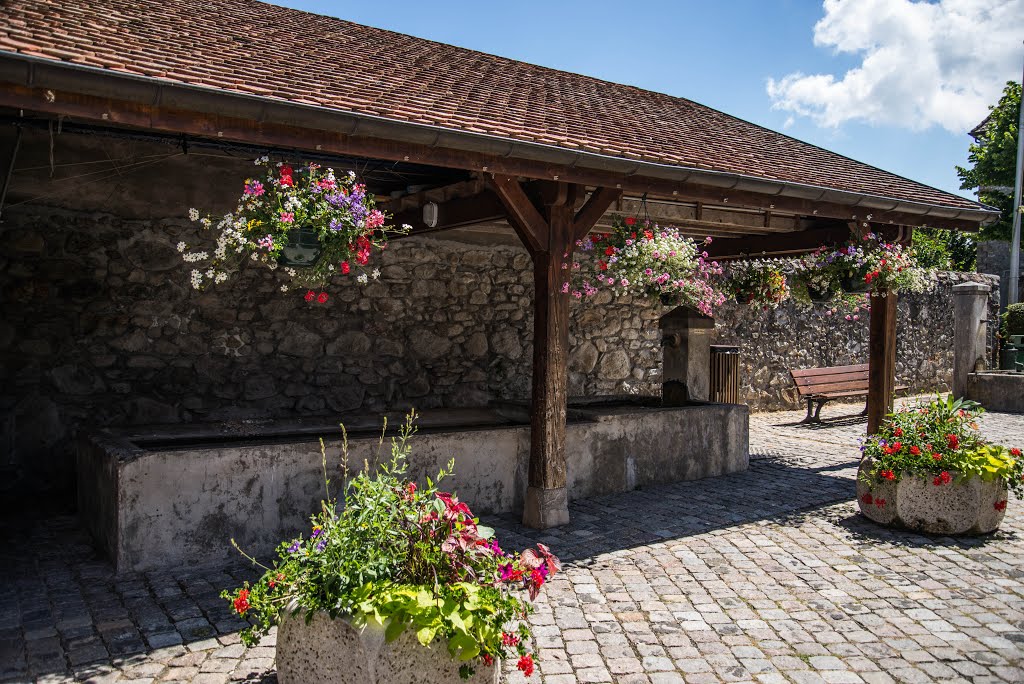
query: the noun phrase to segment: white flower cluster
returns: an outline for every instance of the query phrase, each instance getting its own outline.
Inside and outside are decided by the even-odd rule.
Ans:
[[[380,269],[376,268],[371,272],[371,278],[375,280],[379,279],[379,278],[381,274]]]
[[[203,277],[201,272],[197,270],[193,269],[190,276],[192,287],[197,290],[201,289],[202,281]]]
[[[294,196],[290,196],[284,203],[284,209],[290,212],[294,212],[302,208],[303,204],[298,198]]]
[[[254,165],[258,166],[269,162],[269,157],[265,155],[254,160]]]
[[[194,222],[199,220],[200,216],[199,211],[194,208],[190,208],[188,214],[190,220]]]
[[[357,282],[360,284],[365,284],[368,282],[368,278],[366,274],[364,273],[360,273],[356,278]]]
[[[176,248],[179,253],[183,253],[188,248],[187,244],[183,241],[179,241],[176,246]]]
[[[208,253],[204,251],[188,253],[183,254],[183,260],[188,263],[194,263],[208,259],[209,257]]]

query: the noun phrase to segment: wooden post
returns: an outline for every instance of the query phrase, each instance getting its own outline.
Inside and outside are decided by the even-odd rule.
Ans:
[[[562,266],[570,261],[576,241],[584,236],[621,192],[603,189],[596,191],[577,214],[575,207],[578,187],[564,183],[551,183],[543,187],[543,214],[529,198],[517,180],[509,177],[495,177],[491,185],[508,210],[508,218],[532,256],[534,268],[534,337],[531,416],[531,447],[528,471],[528,486],[524,504],[523,525],[541,529],[569,523],[565,451],[568,375],[569,294],[562,289],[568,273]]]
[[[872,434],[879,428],[888,413],[892,412],[895,381],[896,353],[896,324],[897,296],[895,292],[889,291],[886,295],[872,294],[870,298],[870,326],[867,416],[868,420],[867,433]]]

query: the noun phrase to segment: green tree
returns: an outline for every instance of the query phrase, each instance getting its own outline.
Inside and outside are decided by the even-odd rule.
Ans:
[[[1021,103],[1021,84],[1008,82],[998,103],[990,108],[990,113],[981,129],[977,142],[970,146],[969,157],[970,168],[957,166],[957,172],[962,182],[961,189],[978,189],[980,201],[1003,211],[999,221],[982,228],[979,238],[1010,240],[1012,228],[1012,207],[1019,120]]]
[[[921,266],[940,270],[957,271],[975,271],[977,259],[977,243],[973,234],[936,228],[920,228],[913,231],[913,246],[916,257]]]

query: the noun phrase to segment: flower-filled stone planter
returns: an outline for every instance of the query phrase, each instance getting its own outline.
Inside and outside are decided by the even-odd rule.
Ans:
[[[1019,495],[1024,494],[1024,459],[1020,449],[990,444],[979,436],[977,420],[983,409],[974,402],[950,397],[919,406],[905,408],[891,415],[877,433],[868,437],[862,449],[864,455],[858,472],[857,495],[861,513],[875,522],[931,534],[953,535],[982,534],[995,531],[1003,519],[1008,501],[1008,490],[1013,489]]]
[[[467,505],[452,494],[437,490],[437,484],[452,472],[454,461],[422,486],[405,478],[415,415],[411,413],[397,435],[392,437],[391,460],[375,473],[363,472],[348,477],[347,439],[343,439],[342,501],[327,499],[313,518],[310,534],[281,543],[276,561],[267,566],[245,556],[265,571],[261,578],[236,590],[222,592],[237,613],[252,623],[240,635],[244,644],[253,645],[276,624],[278,677],[283,684],[303,684],[324,682],[395,683],[498,682],[498,661],[511,657],[525,677],[533,674],[534,662],[528,647],[531,636],[526,620],[532,605],[519,596],[524,591],[532,602],[543,584],[561,568],[558,559],[542,544],[518,554],[504,552],[494,538],[494,530],[479,524]],[[324,476],[329,469],[322,445]]]
[[[985,481],[980,476],[965,478],[949,473],[949,482],[944,482],[941,475],[932,477],[905,474],[897,481],[883,481],[868,485],[868,478],[859,478],[857,486],[858,503],[862,513],[875,522],[931,534],[952,535],[968,535],[989,533],[998,528],[1005,514],[1009,494],[1004,482],[997,480]],[[870,471],[870,463],[861,466],[861,472]]]
[[[406,631],[389,644],[386,639],[386,628],[371,622],[358,627],[345,617],[333,619],[325,612],[316,612],[308,623],[304,615],[300,613],[284,613],[280,616],[276,647],[277,680],[282,684],[454,684],[465,682],[472,684],[497,684],[500,677],[499,661],[494,659],[489,666],[479,662],[468,679],[462,679],[459,672],[461,663],[453,660],[445,643],[438,639],[428,647],[421,646],[413,632]]]

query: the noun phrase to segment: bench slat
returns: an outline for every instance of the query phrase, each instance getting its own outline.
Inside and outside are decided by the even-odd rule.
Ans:
[[[800,394],[809,395],[820,395],[835,392],[851,392],[859,390],[866,390],[868,386],[868,381],[866,378],[860,381],[854,381],[827,383],[823,383],[812,387],[798,388],[803,390]]]
[[[864,390],[848,391],[837,391],[820,393],[813,396],[818,396],[829,399],[847,396],[857,396],[868,395],[868,389],[862,389]],[[894,388],[894,392],[900,392],[908,390],[909,386],[898,386]]]
[[[866,380],[869,374],[865,371],[863,372],[822,375],[812,378],[794,378],[794,382],[799,386],[813,386],[821,384],[828,384],[833,382],[854,381]]]
[[[797,369],[789,371],[795,377],[813,377],[819,375],[863,371],[868,371],[868,364],[857,364],[857,365],[830,367],[826,367],[806,369]]]

